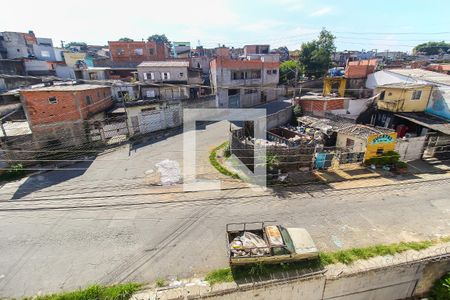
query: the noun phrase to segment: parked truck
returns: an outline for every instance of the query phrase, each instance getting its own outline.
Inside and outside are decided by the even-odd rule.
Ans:
[[[228,252],[229,262],[231,266],[244,265],[256,263],[272,263],[290,262],[314,259],[318,258],[319,253],[311,237],[305,228],[289,228],[279,225],[265,225],[269,222],[264,222],[232,223],[226,225]]]

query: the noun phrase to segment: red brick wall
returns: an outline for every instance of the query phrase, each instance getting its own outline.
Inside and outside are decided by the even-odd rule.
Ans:
[[[112,62],[129,62],[140,63],[144,61],[159,61],[166,60],[169,54],[167,48],[164,44],[160,43],[150,42],[130,42],[108,41],[111,57]],[[136,55],[135,50],[138,49],[143,49],[143,55]],[[150,54],[150,49],[154,49],[153,55]],[[120,56],[119,54],[119,50],[124,50]]]
[[[109,87],[103,87],[99,88],[80,91],[25,91],[21,92],[22,102],[25,107],[28,114],[29,121],[32,126],[35,125],[47,124],[88,119],[90,115],[100,112],[104,110],[112,105],[111,92]],[[91,105],[86,105],[85,98],[89,94],[93,100]],[[48,102],[49,97],[57,97],[57,104],[51,104]]]
[[[327,111],[331,110],[344,109],[344,99],[328,100],[305,100],[300,99],[298,102],[299,104],[305,112],[318,111]]]

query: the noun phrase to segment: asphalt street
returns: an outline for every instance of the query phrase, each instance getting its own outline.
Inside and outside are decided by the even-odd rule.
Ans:
[[[383,243],[428,239],[450,234],[450,179],[441,179],[432,181],[366,188],[335,190],[319,185],[256,191],[231,184],[228,189],[204,192],[182,193],[180,189],[150,186],[146,180],[157,162],[167,158],[181,161],[174,141],[182,141],[179,135],[166,140],[141,147],[130,156],[126,148],[99,157],[81,171],[56,171],[42,174],[34,178],[3,186],[0,191],[0,297],[20,297],[63,290],[69,290],[95,283],[109,284],[128,281],[151,282],[158,278],[179,278],[203,275],[211,269],[227,266],[225,231],[226,223],[248,221],[275,220],[284,225],[303,227],[309,231],[320,250],[327,251]],[[226,139],[226,124],[217,123],[200,132],[198,142],[204,154],[199,155],[199,164],[206,161],[208,149]],[[206,164],[202,171],[206,174],[215,174]]]

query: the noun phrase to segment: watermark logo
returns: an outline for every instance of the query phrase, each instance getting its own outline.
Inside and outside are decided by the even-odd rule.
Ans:
[[[263,141],[266,140],[266,109],[257,108],[253,109],[183,109],[183,191],[213,190],[222,188],[220,180],[198,180],[197,175],[196,156],[198,152],[196,148],[196,123],[204,121],[249,121],[253,122],[253,133],[254,141]],[[234,168],[246,175],[246,181],[255,189],[266,188],[266,150],[265,143],[255,143],[253,149],[254,165],[254,172],[250,171],[248,167],[233,154],[229,158],[233,163]]]

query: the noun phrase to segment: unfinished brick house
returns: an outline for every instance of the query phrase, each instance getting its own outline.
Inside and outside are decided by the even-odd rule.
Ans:
[[[89,141],[89,128],[95,121],[104,119],[104,111],[112,106],[111,93],[111,89],[107,86],[87,84],[82,84],[78,85],[58,85],[21,90],[21,101],[31,129],[36,148],[48,147],[71,146],[79,146]]]
[[[130,42],[112,41],[108,41],[109,46],[112,64],[116,67],[135,67],[139,64],[145,61],[163,61],[170,57],[169,48],[163,43],[159,43],[152,41],[136,41]]]
[[[250,53],[250,48],[245,56],[238,59],[232,59],[230,54],[227,48],[222,48],[217,52],[217,57],[210,62],[210,78],[212,87],[216,95],[217,106],[227,108],[250,107],[276,100],[278,96],[277,86],[279,81],[279,56],[270,54]]]

